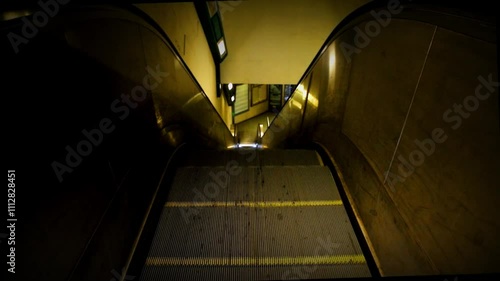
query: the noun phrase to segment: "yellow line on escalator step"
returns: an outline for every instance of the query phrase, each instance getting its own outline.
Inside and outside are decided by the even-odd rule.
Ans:
[[[223,258],[217,257],[164,257],[149,257],[146,261],[146,265],[151,266],[282,266],[305,265],[328,265],[351,264],[365,264],[366,262],[363,255],[338,255],[336,256],[310,256],[288,257],[262,257],[258,258],[252,257],[227,257]]]
[[[280,207],[303,207],[326,206],[337,206],[342,205],[342,200],[321,200],[317,201],[256,201],[228,201],[230,202],[219,201],[209,202],[211,201],[203,202],[167,202],[164,207],[196,208],[199,207],[242,207],[257,208]]]

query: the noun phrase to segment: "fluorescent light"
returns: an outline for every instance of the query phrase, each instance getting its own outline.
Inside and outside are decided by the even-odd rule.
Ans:
[[[256,143],[241,143],[237,145],[239,146],[237,147],[248,148],[257,148],[260,146]]]
[[[267,146],[256,143],[248,143],[242,144],[238,143],[234,145],[227,146],[228,149],[248,148],[267,148]]]
[[[226,53],[226,49],[225,45],[224,38],[221,38],[217,44],[218,46],[219,52],[221,57]]]

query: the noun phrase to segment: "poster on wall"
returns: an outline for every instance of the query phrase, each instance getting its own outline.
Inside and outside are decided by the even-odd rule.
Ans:
[[[249,110],[249,104],[248,99],[249,101],[248,94],[248,84],[244,84],[240,85],[236,85],[236,89],[234,109],[236,115],[243,113]]]
[[[267,101],[267,88],[262,84],[256,84],[251,86],[251,106],[254,106],[260,103]]]

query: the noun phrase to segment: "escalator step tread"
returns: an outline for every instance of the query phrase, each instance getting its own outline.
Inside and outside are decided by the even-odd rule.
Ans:
[[[263,208],[229,207],[170,208],[164,209],[149,255],[150,258],[181,257],[200,258],[223,257],[308,257],[320,254],[326,256],[354,256],[363,254],[342,206],[319,206],[317,207],[281,207]]]
[[[332,176],[328,168],[323,166],[307,166],[285,167],[266,166],[261,168],[257,167],[241,167],[237,169],[220,167],[187,167],[179,168],[176,175],[168,199],[169,201],[177,201],[210,200],[217,201],[257,200],[264,201],[280,201],[340,200],[340,196]]]
[[[299,266],[281,266],[259,267],[205,267],[201,266],[185,267],[172,267],[152,266],[147,268],[141,277],[141,280],[146,281],[175,280],[266,280],[295,280],[337,278],[349,278],[370,277],[370,274],[365,265],[304,265]]]
[[[145,266],[141,275],[141,280],[259,280],[370,277],[369,270],[329,169],[321,165],[315,151],[262,150],[255,153],[253,159],[245,160],[249,156],[236,151],[214,152],[198,151],[187,158],[184,166],[177,171],[157,227]],[[236,161],[229,167],[225,164],[232,159]]]
[[[151,264],[145,266],[141,280],[163,280],[147,277],[154,276],[163,278],[185,272],[180,280],[190,280],[199,276],[196,272],[213,277],[207,279],[232,280],[223,276],[236,274],[254,279],[266,279],[261,275],[264,271],[275,279],[288,271],[294,272],[298,269],[310,268],[308,278],[359,277],[370,277],[368,268],[364,262],[344,262],[361,257],[364,261],[360,247],[342,206],[324,206],[318,207],[254,208],[222,207],[207,207],[188,210],[180,208],[165,208],[160,221],[149,255],[148,260],[160,259],[165,262],[159,266]],[[221,261],[214,263],[214,259]]]

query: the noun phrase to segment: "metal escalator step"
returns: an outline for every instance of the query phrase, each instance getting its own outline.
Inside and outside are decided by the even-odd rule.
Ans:
[[[215,201],[193,202],[180,202],[170,201],[165,204],[165,207],[195,208],[210,207],[230,207],[253,208],[263,208],[286,207],[304,207],[327,206],[338,206],[342,205],[342,200],[327,200],[305,201],[241,201]]]
[[[327,167],[319,166],[276,167],[271,166],[267,167],[262,167],[261,184],[259,187],[262,194],[261,200],[265,201],[270,200],[294,200],[299,201],[322,200],[340,200],[340,196],[337,187],[329,170]]]
[[[165,208],[160,219],[151,248],[149,253],[149,257],[222,257],[229,256],[230,252],[230,248],[227,242],[227,230],[229,226],[227,222],[227,213],[213,208],[188,209],[180,208]]]
[[[321,207],[298,207],[250,208],[228,207],[219,208],[209,207],[200,208],[196,207],[187,208],[168,207],[164,211],[150,255],[164,257],[171,254],[175,257],[182,256],[200,257],[206,253],[210,256],[217,256],[221,254],[234,256],[253,256],[258,253],[267,256],[309,256],[317,255],[316,251],[319,246],[324,253],[335,255],[345,255],[360,254],[361,251],[342,207],[323,206]],[[213,249],[220,249],[218,244],[229,243],[231,252],[221,253]],[[185,242],[187,238],[198,234],[202,235],[179,248],[174,249]],[[291,240],[299,242],[289,246]],[[328,223],[323,225],[327,217]],[[237,241],[234,246],[231,241]],[[183,229],[174,229],[181,226]]]
[[[176,266],[148,266],[147,269],[141,277],[143,281],[185,280],[205,280],[209,281],[214,280],[289,280],[296,280],[336,278],[345,278],[370,277],[370,273],[366,270],[366,265],[350,265],[312,265],[290,266],[267,266],[253,267],[245,266],[223,267],[192,266],[188,267]]]
[[[227,201],[227,187],[232,177],[226,170],[224,167],[216,166],[218,167],[184,167],[178,169],[168,195],[168,201],[207,201],[211,200],[220,201]]]
[[[174,202],[195,201],[269,201],[325,201],[340,200],[340,195],[328,167],[317,166],[275,167],[271,166],[263,167],[238,167],[238,173],[231,173],[224,167],[179,167],[167,199]]]
[[[341,255],[337,256],[305,256],[283,257],[210,257],[206,258],[194,257],[156,257],[148,258],[146,262],[147,266],[212,266],[283,266],[306,265],[328,265],[351,264],[365,264],[366,262],[363,255]]]
[[[361,254],[360,246],[357,242],[353,231],[347,219],[343,206],[326,206],[322,207],[277,208],[256,209],[257,217],[255,229],[258,234],[258,239],[257,254],[264,256],[304,256],[329,255],[354,255]]]
[[[245,266],[290,266],[356,264],[364,263],[364,258],[342,206],[323,206],[319,207],[283,207],[265,208],[217,207],[194,208],[190,212],[176,207],[165,208],[150,251],[144,274],[153,267],[162,265],[167,267],[184,266],[220,266],[224,267]],[[366,276],[367,268],[361,266],[357,276]]]
[[[223,152],[199,151],[186,158],[185,166],[178,169],[172,185],[157,227],[145,266],[141,275],[141,280],[260,280],[369,277],[370,273],[329,169],[321,165],[313,151],[295,151],[294,157],[289,151],[264,151],[255,152],[249,162],[239,151]],[[233,160],[238,165],[227,168],[227,162]]]

